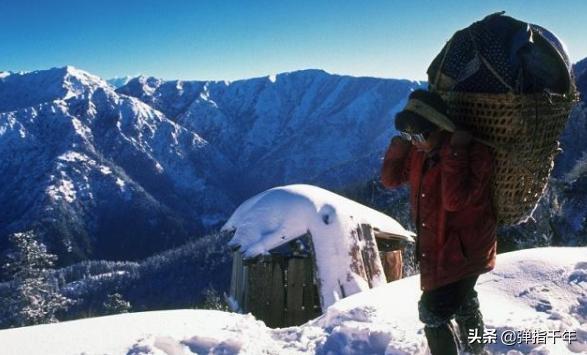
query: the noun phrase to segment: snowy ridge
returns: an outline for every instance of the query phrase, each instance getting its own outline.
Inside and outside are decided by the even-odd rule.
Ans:
[[[218,148],[239,170],[246,197],[280,184],[309,183],[329,188],[344,186],[373,176],[380,164],[380,157],[394,131],[392,122],[395,113],[401,110],[408,94],[416,88],[423,87],[423,83],[406,81],[332,75],[320,70],[303,70],[294,72],[231,82],[164,81],[154,78],[137,77],[116,91],[139,98],[164,113],[169,117],[199,135]]]
[[[97,77],[71,67],[21,74],[12,74],[0,81],[0,108],[10,110],[0,114],[0,152],[4,158],[0,163],[0,170],[7,173],[2,178],[0,197],[5,203],[0,209],[0,220],[9,222],[0,224],[0,235],[36,227],[58,241],[50,246],[64,261],[84,259],[89,256],[124,259],[142,257],[174,245],[203,230],[203,217],[212,220],[235,204],[220,187],[231,164],[202,138],[166,118],[163,114],[135,98],[117,94],[110,86]],[[141,243],[141,248],[113,251],[109,243],[117,243],[120,237],[136,245],[143,237],[151,240]],[[18,102],[5,93],[23,91],[29,92]]]
[[[81,353],[136,354],[148,353],[159,354],[229,353],[254,354],[406,354],[423,355],[427,353],[426,341],[417,314],[417,301],[419,297],[418,277],[414,276],[378,287],[349,297],[339,301],[326,310],[324,315],[301,326],[281,329],[270,329],[250,315],[199,310],[183,310],[135,313],[0,331],[0,342],[7,353],[37,354],[41,343],[45,354],[77,354]],[[498,255],[496,270],[480,277],[477,287],[487,329],[495,329],[497,336],[497,343],[486,346],[491,354],[577,354],[587,352],[587,248],[540,248]],[[524,330],[572,332],[577,339],[569,343],[558,338],[555,344],[550,338],[545,344],[521,344],[506,345],[500,341],[502,333],[513,330],[520,331]]]
[[[392,118],[410,91],[422,84],[416,82],[335,76],[316,69],[232,82],[167,81],[142,76],[131,80],[117,90],[99,78],[71,66],[25,73],[9,73],[0,77],[0,154],[7,159],[1,160],[0,199],[7,202],[0,208],[0,253],[4,248],[1,237],[10,233],[35,228],[52,241],[49,247],[65,263],[92,257],[123,259],[143,257],[220,226],[240,202],[265,189],[286,183],[316,182],[325,187],[343,186],[373,175],[380,165],[379,159],[393,131]],[[139,248],[108,248],[120,239],[131,239],[130,246],[144,240],[150,241]]]
[[[425,85],[418,82],[332,75],[320,70],[306,70],[238,81],[167,81],[143,76],[133,79],[117,90],[97,77],[73,67],[64,67],[25,73],[3,72],[0,78],[0,152],[4,158],[0,162],[0,199],[5,202],[0,208],[0,253],[5,247],[2,242],[6,234],[38,227],[58,244],[48,246],[67,262],[91,257],[95,241],[111,235],[102,249],[118,239],[151,240],[149,251],[140,251],[142,256],[220,226],[243,200],[274,186],[305,183],[333,189],[364,183],[378,175],[384,150],[394,132],[393,115],[402,109],[409,92]],[[562,221],[560,235],[584,234],[584,163],[585,109],[577,108],[562,140],[564,152],[557,160],[554,176],[573,178],[571,190],[565,188],[553,198],[554,219]],[[70,161],[59,158],[70,153],[85,157]],[[128,259],[128,255],[106,255],[98,253],[93,256]],[[133,225],[140,225],[142,230],[133,232],[126,229]],[[58,240],[66,234],[69,241]],[[584,72],[579,80],[587,78]]]
[[[98,77],[71,66],[67,66],[62,68],[56,68],[31,72],[15,73],[4,73],[0,78],[0,112],[12,111],[60,99],[63,100],[73,97],[86,94],[90,94],[99,88],[108,87],[108,84]]]

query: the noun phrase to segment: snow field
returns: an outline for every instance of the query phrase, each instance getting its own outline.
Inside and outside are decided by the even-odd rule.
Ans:
[[[417,313],[417,302],[420,296],[418,276],[413,276],[347,297],[336,302],[320,317],[298,327],[270,329],[251,315],[202,310],[177,310],[126,314],[0,331],[0,354],[236,354],[427,354],[427,345]],[[538,248],[498,255],[496,270],[480,277],[477,288],[487,329],[495,329],[498,336],[498,342],[487,346],[492,354],[587,354],[587,247],[570,248]],[[577,339],[569,344],[559,340],[555,344],[548,338],[545,344],[516,344],[508,347],[499,341],[499,335],[508,330],[574,331]]]

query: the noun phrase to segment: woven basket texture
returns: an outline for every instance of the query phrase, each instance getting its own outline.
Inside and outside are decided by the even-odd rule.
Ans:
[[[495,94],[452,92],[439,92],[447,103],[449,114],[456,124],[473,132],[474,136],[490,143],[494,146],[495,166],[492,180],[493,192],[493,201],[499,224],[506,225],[523,222],[530,217],[546,187],[553,165],[554,159],[559,150],[558,138],[564,128],[575,100],[564,96],[548,96],[544,94]]]

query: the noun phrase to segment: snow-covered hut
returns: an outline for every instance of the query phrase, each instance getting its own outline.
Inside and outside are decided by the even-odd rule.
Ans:
[[[270,326],[277,327],[298,325],[319,315],[326,308],[340,299],[387,282],[385,268],[386,259],[395,260],[380,254],[377,240],[391,241],[398,244],[413,242],[413,233],[406,230],[395,220],[375,210],[321,188],[309,185],[288,185],[267,190],[245,201],[233,214],[222,229],[235,233],[229,243],[234,248],[232,276],[229,300],[234,311],[250,312]]]

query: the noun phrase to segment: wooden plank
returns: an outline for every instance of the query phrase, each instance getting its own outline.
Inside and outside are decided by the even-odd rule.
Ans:
[[[371,233],[370,226],[366,224],[360,224],[357,230],[359,236],[362,237],[358,239],[366,242],[362,245],[361,252],[361,261],[363,262],[363,266],[365,270],[365,274],[369,288],[373,288],[373,269],[369,260],[369,236]]]
[[[232,266],[231,279],[229,295],[236,300],[237,298],[237,294],[236,290],[238,282],[238,278],[237,265],[237,259],[236,252],[233,252],[232,259]]]
[[[249,278],[249,266],[244,264],[243,260],[241,258],[241,264],[242,274],[239,276],[241,280],[238,291],[239,296],[241,308],[244,314],[248,312],[248,305],[247,301],[249,285],[248,286]]]
[[[257,314],[257,300],[255,299],[256,293],[255,291],[257,287],[256,282],[256,278],[253,276],[256,275],[256,264],[252,263],[251,264],[247,264],[246,268],[247,278],[245,284],[245,312],[248,313]]]
[[[311,259],[304,259],[304,269],[305,277],[304,275],[303,297],[304,322],[308,320],[313,319],[318,316],[321,312],[318,295],[317,294],[317,288],[315,283],[314,270],[313,264]]]
[[[384,269],[385,274],[387,282],[398,280],[402,278],[403,268],[403,263],[402,254],[400,250],[385,252],[381,252],[380,255]]]
[[[370,279],[365,268],[364,256],[362,252],[362,243],[359,242],[363,240],[363,231],[358,224],[357,227],[351,231],[351,239],[350,248],[349,252],[351,257],[351,261],[350,270],[365,280],[365,282],[369,282]],[[346,297],[346,293],[344,291],[341,286],[342,298]],[[340,285],[340,279],[339,282]]]
[[[310,248],[309,253],[311,257],[311,267],[312,287],[311,285],[312,293],[312,298],[313,302],[311,319],[316,317],[321,314],[322,314],[323,304],[324,303],[321,291],[321,280],[319,276],[318,267],[312,236],[310,232],[307,232],[302,238],[306,238],[307,244]]]
[[[371,237],[372,233],[370,226],[366,224],[361,224],[359,227],[359,235],[362,235],[362,239],[366,241],[365,242],[362,248],[361,253],[369,287],[369,288],[373,288],[373,275],[375,271],[373,267],[372,262],[370,259],[370,250],[372,247],[369,242]]]
[[[361,248],[361,254],[362,260],[364,267],[366,276],[366,280],[368,284],[369,288],[373,288],[372,278],[373,272],[373,271],[369,262],[369,258],[368,251],[363,248],[362,250]]]
[[[385,280],[384,271],[378,252],[377,245],[372,228],[367,224],[361,224],[359,229],[361,230],[364,241],[365,241],[362,252],[363,260],[367,273],[369,285],[370,288],[379,283]]]
[[[289,259],[287,277],[287,319],[286,326],[302,324],[304,319],[304,312],[302,308],[303,304],[303,287],[305,275],[304,274],[304,259],[294,258]]]
[[[282,327],[284,324],[285,293],[284,286],[283,271],[278,260],[272,263],[271,278],[270,289],[266,292],[271,295],[270,299],[269,316],[266,324],[270,327]]]
[[[263,264],[258,262],[248,264],[248,270],[249,280],[247,284],[248,289],[247,296],[248,312],[252,313],[257,318],[263,320],[265,319],[265,311],[263,283]]]
[[[243,278],[245,279],[243,291],[243,296],[244,300],[243,305],[243,313],[247,313],[251,312],[251,307],[249,299],[250,299],[250,291],[249,293],[251,279],[250,281],[250,271],[251,265],[246,264],[248,265],[243,265]]]
[[[271,295],[268,289],[271,285],[272,280],[271,273],[271,264],[267,262],[259,262],[258,265],[258,269],[256,277],[257,279],[257,299],[259,303],[258,318],[266,322],[270,319],[270,297]]]
[[[242,259],[242,255],[236,250],[233,254],[232,275],[231,280],[230,295],[233,299],[237,301],[240,312],[243,310],[244,300],[243,294],[244,286],[245,279],[243,278],[244,274]]]
[[[403,261],[402,252],[399,250],[387,253],[386,259],[390,267],[390,279],[394,281],[403,278]]]
[[[243,254],[239,255],[239,263],[241,270],[242,270],[240,276],[239,274],[240,282],[238,286],[238,293],[240,301],[241,309],[244,309],[243,306],[245,302],[245,298],[248,291],[248,284],[249,270],[248,266],[246,266],[243,259],[242,255]]]
[[[312,292],[313,280],[312,273],[313,271],[311,265],[311,260],[304,259],[304,279],[302,287],[303,288],[302,303],[302,310],[304,315],[304,319],[306,320],[311,318],[311,312],[313,308],[313,296]]]
[[[239,270],[238,275],[238,282],[236,290],[239,304],[241,311],[244,309],[245,295],[245,291],[248,274],[247,273],[247,268],[244,266],[242,254],[238,253],[237,255],[238,265]]]
[[[314,276],[314,280],[317,296],[319,301],[320,309],[324,309],[324,300],[322,292],[322,288],[319,269],[318,262],[317,264],[315,249],[312,236],[310,232],[308,231],[305,236],[307,236],[309,242],[308,244],[310,248],[310,253],[312,260],[313,272]]]

